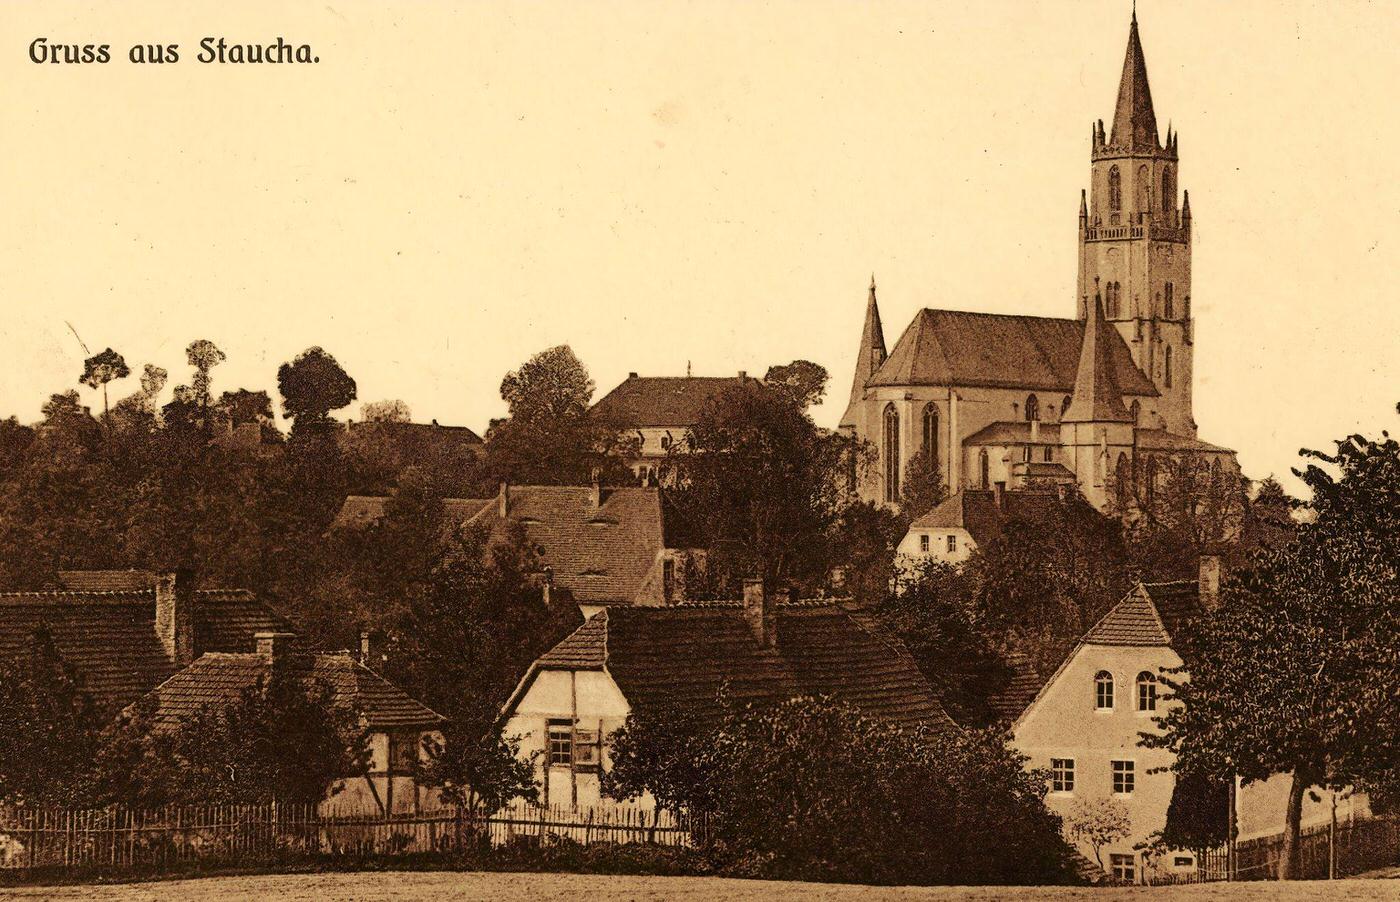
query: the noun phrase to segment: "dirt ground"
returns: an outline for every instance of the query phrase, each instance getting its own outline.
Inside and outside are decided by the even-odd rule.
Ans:
[[[0,890],[0,898],[75,900],[86,902],[154,900],[173,902],[236,899],[275,899],[281,902],[362,902],[407,902],[411,900],[489,900],[499,902],[576,902],[580,899],[620,900],[624,902],[709,902],[754,902],[758,900],[817,900],[821,902],[923,902],[1013,900],[1091,900],[1095,902],[1138,902],[1142,900],[1183,900],[1189,902],[1344,900],[1351,902],[1395,902],[1400,899],[1400,880],[1351,880],[1331,882],[1214,884],[1183,887],[1140,888],[932,887],[874,887],[736,880],[713,878],[620,877],[558,874],[419,872],[374,872],[232,877],[105,886],[45,887]]]

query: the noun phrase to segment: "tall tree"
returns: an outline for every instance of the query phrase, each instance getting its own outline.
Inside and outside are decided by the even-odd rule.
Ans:
[[[294,421],[294,426],[318,425],[329,421],[329,412],[349,405],[357,397],[357,387],[354,379],[349,376],[334,357],[320,347],[312,347],[301,353],[292,362],[282,364],[278,371],[278,387],[283,399],[283,412]]]
[[[829,375],[825,368],[813,362],[799,359],[785,365],[776,365],[769,368],[763,382],[770,388],[788,395],[794,403],[804,410],[820,403],[826,391]]]
[[[1163,733],[1143,741],[1177,752],[1177,770],[1194,769],[1221,781],[1238,775],[1245,783],[1291,773],[1280,878],[1297,875],[1302,800],[1311,785],[1336,789],[1385,777],[1400,759],[1400,581],[1400,443],[1386,435],[1381,441],[1354,435],[1337,442],[1335,454],[1304,451],[1309,466],[1297,472],[1311,491],[1312,521],[1298,525],[1297,540],[1259,555],[1254,566],[1226,584],[1221,608],[1186,633],[1183,658],[1189,662],[1189,680],[1181,674],[1166,677],[1171,697],[1181,700],[1161,721]]]
[[[109,347],[103,351],[86,359],[84,363],[84,371],[79,381],[93,389],[101,387],[103,393],[104,409],[104,424],[110,421],[110,407],[108,397],[108,383],[130,376],[130,370],[122,356]]]
[[[411,418],[411,412],[408,404],[402,400],[392,399],[361,404],[360,412],[361,418],[363,422],[378,422],[401,423],[409,422]]]

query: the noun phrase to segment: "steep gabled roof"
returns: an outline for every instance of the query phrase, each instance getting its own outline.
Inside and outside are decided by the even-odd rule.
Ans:
[[[1110,145],[1131,150],[1156,150],[1159,146],[1156,118],[1149,87],[1144,54],[1141,45],[1135,11],[1131,23],[1110,138]]]
[[[1231,450],[1192,437],[1177,435],[1161,429],[1139,429],[1136,433],[1137,444],[1140,451],[1162,450],[1167,451],[1182,451],[1206,453],[1235,453]]]
[[[155,594],[153,589],[138,591],[87,592],[62,590],[0,593],[0,658],[14,659],[29,649],[34,633],[42,627],[49,631],[59,654],[74,670],[101,713],[113,715],[176,671],[155,630]],[[196,649],[214,652],[251,652],[255,647],[253,634],[262,631],[286,631],[290,624],[248,592],[239,590],[202,590],[195,593]]]
[[[568,590],[577,602],[588,604],[633,604],[665,545],[660,495],[658,489],[634,487],[600,488],[601,503],[595,508],[590,486],[507,486],[507,520],[501,518],[498,502],[485,506],[467,524],[483,526],[497,536],[509,520],[521,523],[541,565],[551,570],[555,586]]]
[[[876,386],[935,385],[939,386],[1007,388],[1070,394],[1074,389],[1085,326],[1080,320],[926,309],[919,312],[868,385]],[[1137,366],[1122,338],[1114,330],[1107,345],[1116,380],[1125,393],[1136,396],[1157,396],[1156,388]]]
[[[540,669],[606,669],[633,708],[667,710],[680,706],[705,718],[718,718],[723,713],[718,700],[721,688],[735,704],[780,702],[804,695],[827,694],[849,702],[867,714],[901,723],[924,723],[946,728],[953,726],[928,682],[892,639],[867,629],[834,604],[800,604],[777,607],[777,647],[763,648],[755,641],[738,603],[654,608],[613,608],[600,612],[535,663],[515,694],[517,700]]]
[[[1140,584],[1105,615],[1083,638],[1083,644],[1127,646],[1172,646],[1173,638],[1187,621],[1201,614],[1198,583],[1193,580],[1167,583]]]
[[[989,705],[1000,720],[1013,721],[1035,698],[1041,687],[1042,681],[1031,660],[1027,655],[1017,652],[1006,654],[1005,661],[1013,673],[1008,684],[1001,692],[989,698]]]
[[[661,427],[687,428],[697,422],[704,407],[716,396],[726,389],[759,381],[748,376],[718,377],[644,377],[632,375],[597,402],[592,409],[592,414],[622,428]]]
[[[439,724],[445,719],[345,653],[320,653],[312,655],[297,655],[288,664],[296,675],[309,685],[324,684],[332,690],[334,703],[357,711],[370,729],[429,728]],[[212,653],[203,655],[190,665],[171,676],[153,690],[157,705],[155,716],[157,729],[172,729],[204,709],[221,707],[231,703],[271,673],[272,659],[257,653]]]

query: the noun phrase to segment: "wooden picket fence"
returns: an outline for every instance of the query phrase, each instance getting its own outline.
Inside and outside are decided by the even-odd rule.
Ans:
[[[643,843],[667,846],[691,846],[704,839],[704,824],[665,812],[618,806],[579,808],[518,804],[493,812],[452,807],[386,817],[376,811],[340,810],[323,805],[272,803],[257,805],[186,806],[149,810],[0,809],[0,872],[54,872],[146,870],[265,865],[326,857],[377,857],[424,853],[450,854],[492,846],[575,843]]]
[[[1386,816],[1338,822],[1335,829],[1328,823],[1302,829],[1299,854],[1300,868],[1299,879],[1327,879],[1330,875],[1339,879],[1368,871],[1400,864],[1400,817]],[[1188,873],[1160,874],[1149,881],[1157,885],[1222,881],[1231,879],[1243,881],[1276,879],[1283,846],[1282,833],[1243,841],[1236,844],[1233,876],[1230,872],[1227,850],[1223,847],[1197,856],[1197,867]]]

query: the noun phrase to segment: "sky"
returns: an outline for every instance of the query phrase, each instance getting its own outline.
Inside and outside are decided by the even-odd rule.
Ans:
[[[0,205],[0,414],[35,420],[47,395],[76,386],[87,348],[117,348],[136,371],[153,361],[187,382],[183,348],[196,337],[213,340],[229,357],[214,373],[215,389],[275,389],[276,367],[312,344],[330,350],[358,382],[360,401],[403,398],[416,418],[483,428],[503,412],[500,377],[539,350],[568,342],[605,393],[629,373],[724,375],[805,357],[830,369],[833,384],[816,420],[834,427],[849,387],[870,274],[874,272],[890,347],[920,307],[1073,316],[1078,196],[1088,177],[1090,122],[1111,117],[1132,7],[1126,2],[562,2],[7,2],[0,23]],[[1400,4],[1141,0],[1137,12],[1160,129],[1180,131],[1181,178],[1194,212],[1195,407],[1201,438],[1236,449],[1247,475],[1287,474],[1301,447],[1321,447],[1354,430],[1393,428],[1400,387],[1395,281],[1400,225],[1393,86],[1400,82]],[[201,37],[267,42],[311,43],[319,64],[208,66],[194,60]],[[60,43],[110,43],[108,65],[35,65],[27,50],[38,36]],[[126,62],[132,44],[179,43],[181,62],[160,67]],[[114,398],[136,389],[135,377],[113,386]]]

